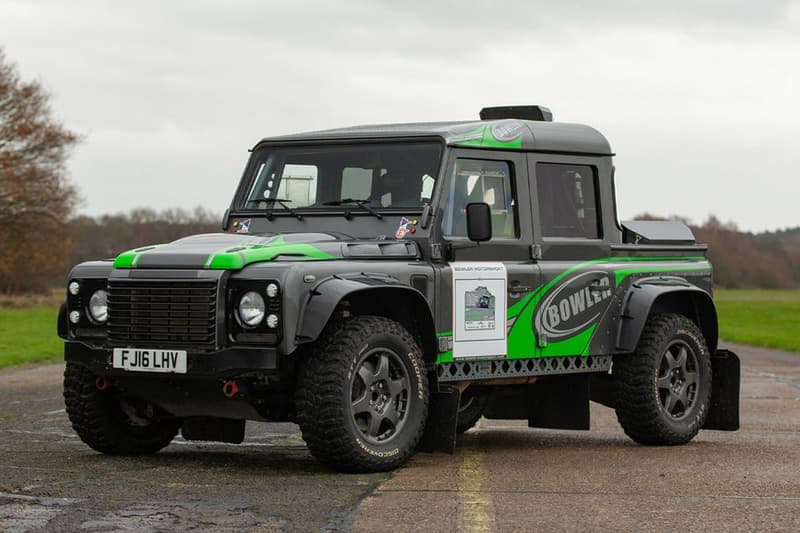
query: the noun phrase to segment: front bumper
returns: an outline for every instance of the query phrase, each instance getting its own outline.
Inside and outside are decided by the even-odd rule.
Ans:
[[[223,349],[218,351],[200,353],[188,351],[187,374],[165,374],[174,377],[187,376],[196,377],[227,378],[250,372],[274,373],[279,369],[279,359],[277,349],[273,347],[243,348],[238,347]],[[66,362],[82,365],[98,375],[119,376],[145,376],[154,374],[146,372],[137,372],[112,368],[112,347],[96,346],[77,341],[65,341],[64,356]]]

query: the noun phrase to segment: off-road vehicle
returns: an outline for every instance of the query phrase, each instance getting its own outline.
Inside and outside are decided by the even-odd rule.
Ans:
[[[718,349],[717,317],[712,297],[712,272],[704,245],[697,244],[689,228],[678,222],[618,222],[615,210],[613,154],[605,137],[589,126],[554,122],[546,107],[524,106],[482,109],[479,121],[364,126],[263,139],[255,145],[219,232],[126,251],[113,259],[82,263],[71,271],[57,329],[65,341],[64,393],[67,412],[77,435],[93,449],[110,454],[148,454],[167,446],[180,430],[185,439],[241,443],[246,420],[297,422],[313,456],[341,471],[380,471],[403,465],[416,450],[454,450],[457,431],[465,431],[480,418],[526,419],[531,427],[589,429],[589,401],[613,407],[624,430],[637,443],[663,445],[686,444],[702,429],[738,429],[739,360],[732,352]]]

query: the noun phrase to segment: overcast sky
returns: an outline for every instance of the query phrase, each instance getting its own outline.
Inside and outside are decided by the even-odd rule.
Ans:
[[[150,2],[0,0],[0,44],[25,78],[38,78],[50,90],[55,115],[85,138],[68,165],[85,200],[82,212],[90,214],[124,211],[137,206],[165,207],[202,205],[221,212],[228,206],[251,146],[264,136],[367,123],[474,119],[483,105],[544,104],[552,108],[556,120],[590,124],[607,135],[615,154],[620,219],[644,212],[684,215],[699,223],[710,213],[754,232],[800,225],[800,178],[793,157],[800,147],[800,2],[736,0],[652,2],[631,1],[567,2],[406,1],[232,1]]]

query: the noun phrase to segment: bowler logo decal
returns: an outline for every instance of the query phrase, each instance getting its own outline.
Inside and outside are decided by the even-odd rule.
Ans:
[[[523,132],[524,124],[515,120],[505,121],[497,123],[491,126],[491,135],[497,140],[501,142],[509,142],[519,137]]]
[[[582,331],[599,319],[604,309],[603,303],[612,297],[612,285],[610,276],[607,272],[599,271],[590,271],[578,275],[558,286],[547,295],[539,306],[535,318],[535,328],[538,334],[545,334],[550,342],[568,338]]]

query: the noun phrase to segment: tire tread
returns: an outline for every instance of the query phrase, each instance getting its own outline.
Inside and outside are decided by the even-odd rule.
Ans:
[[[704,422],[708,412],[711,373],[710,360],[704,338],[697,325],[684,315],[669,313],[652,315],[644,326],[635,354],[614,357],[613,372],[615,376],[615,409],[618,420],[626,434],[637,443],[648,445],[678,445],[687,443],[698,433]],[[705,389],[706,397],[697,399],[704,406],[699,418],[695,420],[683,431],[666,422],[663,414],[657,404],[658,400],[653,397],[654,377],[661,355],[660,350],[664,343],[680,329],[690,331],[697,340],[701,342],[701,353],[697,354],[698,364],[704,367],[697,370],[709,377],[709,386]]]
[[[398,337],[409,346],[420,368],[425,369],[419,347],[413,336],[400,324],[385,317],[361,315],[330,323],[301,366],[299,374],[296,396],[297,418],[303,437],[313,456],[322,463],[337,470],[347,472],[378,472],[395,468],[405,463],[414,452],[422,435],[421,429],[417,431],[412,442],[396,455],[388,458],[374,456],[363,451],[357,444],[345,422],[349,415],[340,399],[344,393],[342,388],[348,381],[347,375],[353,354],[375,333],[388,333]],[[427,379],[422,379],[425,384],[423,398],[423,419],[417,422],[423,429],[428,400]]]
[[[152,454],[167,446],[176,435],[180,427],[180,419],[166,419],[155,421],[152,426],[133,428],[127,425],[116,394],[112,391],[102,392],[98,391],[95,385],[96,376],[86,368],[72,363],[67,363],[64,374],[64,396],[66,411],[73,428],[82,441],[98,452],[114,455],[135,455]]]

